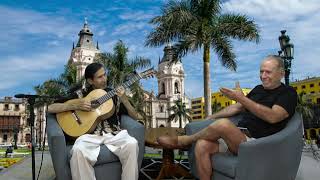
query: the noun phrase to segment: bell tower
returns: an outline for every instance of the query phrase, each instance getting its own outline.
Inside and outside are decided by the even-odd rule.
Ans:
[[[176,50],[173,46],[169,44],[164,49],[164,55],[161,61],[159,60],[157,79],[158,79],[158,95],[159,99],[166,99],[170,101],[174,101],[184,96],[184,78],[185,76],[183,66],[180,59],[179,59],[177,55]]]
[[[86,17],[85,20],[83,27],[80,31],[78,35],[79,37],[76,47],[75,48],[73,43],[73,46],[72,51],[68,63],[71,64],[75,65],[77,69],[77,81],[78,81],[83,77],[84,73],[84,71],[87,65],[93,62],[94,57],[97,53],[101,53],[100,52],[98,44],[98,41],[96,46],[94,46],[93,39],[93,34],[90,29]]]

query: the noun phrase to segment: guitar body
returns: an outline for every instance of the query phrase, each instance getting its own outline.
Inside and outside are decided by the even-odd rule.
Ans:
[[[59,124],[65,133],[70,136],[75,138],[81,136],[81,135],[93,132],[97,125],[99,123],[103,120],[108,118],[112,116],[115,110],[115,107],[113,102],[112,99],[109,99],[96,108],[92,111],[84,111],[78,110],[72,111],[68,111],[56,114],[57,120]],[[107,92],[101,89],[98,89],[91,91],[87,96],[82,99],[84,99],[88,101],[96,100],[106,94]],[[75,102],[81,100],[79,99],[74,99],[67,101],[64,103],[68,104],[72,104]]]

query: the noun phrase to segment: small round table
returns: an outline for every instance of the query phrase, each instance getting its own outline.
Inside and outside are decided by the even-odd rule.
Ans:
[[[159,180],[165,177],[179,176],[186,177],[192,177],[192,176],[187,170],[182,167],[178,163],[174,163],[174,154],[173,149],[168,149],[164,148],[159,144],[156,141],[157,137],[165,135],[174,136],[181,135],[185,134],[185,129],[181,128],[161,127],[159,128],[152,128],[146,129],[145,136],[145,142],[146,146],[152,147],[155,148],[163,149],[162,157],[162,164],[161,169],[158,176],[157,176],[156,180]]]

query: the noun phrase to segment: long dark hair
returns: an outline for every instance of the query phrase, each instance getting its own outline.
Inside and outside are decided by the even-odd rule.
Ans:
[[[89,79],[93,79],[96,72],[103,67],[103,65],[99,63],[92,63],[88,65],[85,70],[85,74],[84,75],[86,80]]]
[[[85,82],[84,89],[82,89],[83,93],[85,96],[89,93],[94,89],[91,84],[90,86],[87,81],[89,79],[93,80],[95,73],[100,69],[104,67],[102,64],[94,62],[94,63],[89,64],[86,68],[85,71],[84,75],[85,79]]]

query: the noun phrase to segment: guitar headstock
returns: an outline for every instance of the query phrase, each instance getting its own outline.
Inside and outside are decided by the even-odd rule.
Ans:
[[[156,72],[153,67],[151,68],[146,70],[140,73],[139,74],[140,77],[145,79],[148,78],[153,77],[156,73]]]

